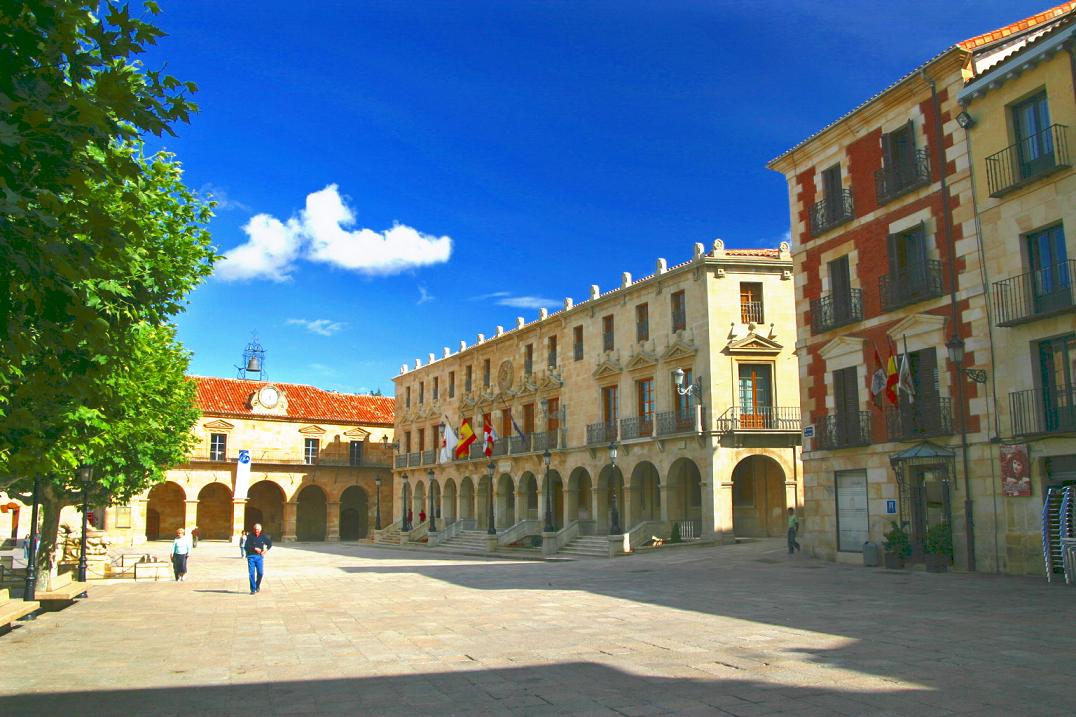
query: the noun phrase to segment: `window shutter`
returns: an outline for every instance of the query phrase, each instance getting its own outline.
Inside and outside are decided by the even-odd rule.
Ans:
[[[892,147],[891,136],[889,133],[883,133],[881,137],[882,145],[883,167],[892,167],[893,165]]]

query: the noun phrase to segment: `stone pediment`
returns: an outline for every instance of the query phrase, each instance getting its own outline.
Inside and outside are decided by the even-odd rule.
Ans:
[[[221,419],[217,419],[204,424],[203,428],[216,431],[226,431],[233,430],[235,426],[229,422]]]
[[[697,351],[695,344],[678,334],[677,341],[670,345],[661,356],[661,361],[678,361],[682,359],[694,357]]]
[[[900,321],[888,330],[888,335],[895,341],[899,341],[902,337],[913,336],[935,332],[944,332],[946,317],[932,314],[919,314],[910,315]]]
[[[370,431],[367,430],[360,427],[355,427],[342,434],[348,437],[361,440],[365,440],[370,436]]]
[[[819,350],[819,354],[825,361],[831,361],[835,358],[849,354],[854,354],[862,356],[865,340],[861,338],[848,336],[839,336],[826,344]]]
[[[320,426],[314,425],[310,425],[300,428],[299,431],[300,433],[306,435],[321,435],[326,433],[325,429],[321,428]]]
[[[657,364],[658,360],[656,355],[652,353],[644,351],[640,351],[632,356],[627,362],[625,366],[626,370],[631,371],[642,369],[651,368]]]
[[[753,332],[742,338],[729,342],[725,348],[726,353],[738,354],[773,355],[778,353],[783,350],[783,346],[772,340],[758,335]]]
[[[592,374],[594,378],[600,378],[619,374],[623,370],[618,362],[611,358],[606,358],[599,362]]]

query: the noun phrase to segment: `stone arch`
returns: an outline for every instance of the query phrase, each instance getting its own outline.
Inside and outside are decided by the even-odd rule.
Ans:
[[[153,487],[149,492],[147,508],[147,520],[146,537],[150,540],[166,539],[171,540],[175,535],[176,530],[185,527],[185,505],[186,495],[184,489],[179,484],[172,481],[167,481]]]
[[[460,508],[460,519],[467,520],[477,520],[475,503],[476,495],[476,491],[474,483],[471,477],[467,476],[461,480],[459,500]]]
[[[248,491],[248,500],[246,506],[244,521],[244,527],[248,532],[253,530],[253,523],[260,523],[265,533],[275,540],[282,540],[283,534],[283,509],[285,498],[283,489],[273,481],[266,479],[253,484]]]
[[[518,485],[518,492],[521,498],[517,506],[517,520],[538,520],[541,516],[541,511],[538,500],[537,481],[535,476],[531,471],[526,471],[520,477]]]
[[[455,480],[449,477],[445,482],[443,494],[443,505],[442,509],[443,515],[443,519],[447,525],[453,523],[459,519],[457,504],[458,493]]]
[[[596,508],[596,531],[603,533],[609,533],[611,526],[612,509],[614,498],[619,516],[619,524],[622,531],[626,528],[625,521],[624,498],[624,476],[619,466],[606,465],[600,471],[597,483]]]
[[[413,514],[412,523],[413,527],[420,525],[423,522],[421,516],[427,513],[428,506],[427,501],[426,481],[420,480],[415,482],[412,503],[412,508]]]
[[[732,471],[732,501],[734,534],[739,537],[777,537],[785,534],[787,522],[785,516],[786,506],[785,471],[778,461],[767,455],[754,455],[743,458]]]
[[[668,517],[671,522],[679,522],[681,535],[685,539],[701,537],[702,525],[702,485],[701,472],[693,460],[683,457],[674,461],[668,472],[667,505]]]
[[[495,495],[495,525],[497,530],[502,530],[512,526],[516,521],[516,511],[515,482],[510,474],[502,473],[497,480]]]
[[[632,470],[630,476],[630,496],[628,500],[628,512],[634,524],[646,521],[661,521],[660,475],[657,468],[650,461],[640,461]]]
[[[340,497],[339,512],[340,510],[339,522],[340,540],[345,541],[353,541],[368,537],[370,522],[370,502],[366,490],[359,486],[352,485],[345,489]]]
[[[321,487],[314,484],[309,484],[300,490],[296,498],[296,539],[300,541],[325,541],[327,528],[327,500],[325,492]]]
[[[232,489],[227,485],[220,482],[213,482],[204,486],[199,492],[196,519],[200,539],[207,540],[230,540],[231,532],[233,511],[232,506]]]
[[[566,524],[565,511],[565,497],[564,482],[559,472],[551,468],[548,472],[548,476],[543,485],[543,503],[539,508],[544,521],[545,511],[545,491],[551,491],[551,509],[553,516],[554,527],[561,528]]]
[[[580,525],[580,532],[584,534],[592,533],[594,528],[593,501],[593,486],[590,474],[586,468],[578,467],[573,469],[569,476],[566,498],[566,508],[567,522],[578,521]]]

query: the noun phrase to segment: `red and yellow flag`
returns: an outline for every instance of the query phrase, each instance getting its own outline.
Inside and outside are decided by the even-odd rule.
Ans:
[[[476,436],[471,427],[469,420],[465,419],[460,428],[458,439],[455,448],[455,455],[457,459],[462,458],[467,455],[470,445],[475,442]]]

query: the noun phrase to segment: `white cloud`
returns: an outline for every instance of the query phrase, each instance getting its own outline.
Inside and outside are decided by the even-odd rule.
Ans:
[[[387,230],[377,231],[368,228],[346,229],[355,223],[355,215],[339,194],[337,184],[307,195],[305,208],[285,223],[268,214],[255,215],[243,229],[250,239],[246,243],[225,252],[224,258],[217,266],[216,275],[226,281],[266,278],[278,282],[289,281],[299,258],[324,263],[370,275],[391,275],[414,268],[448,262],[452,251],[452,238],[425,234],[409,226],[397,223]]]
[[[499,291],[490,293],[477,296],[474,296],[469,299],[471,301],[480,301],[487,300],[493,298],[507,297],[511,295],[510,292],[504,291]]]
[[[289,325],[297,325],[306,328],[309,332],[325,336],[330,336],[340,331],[346,327],[347,323],[323,319],[310,320],[304,319],[288,319],[286,323]]]
[[[534,309],[555,307],[560,303],[554,299],[532,296],[508,296],[503,298],[498,299],[495,303],[499,305],[517,308],[527,308]]]
[[[425,286],[420,285],[417,287],[420,295],[418,301],[417,299],[416,305],[421,305],[433,301],[436,297],[430,294]]]
[[[206,183],[199,188],[198,193],[204,195],[208,195],[216,204],[216,210],[239,210],[248,212],[252,209],[244,203],[231,197],[225,189],[211,183]]]

